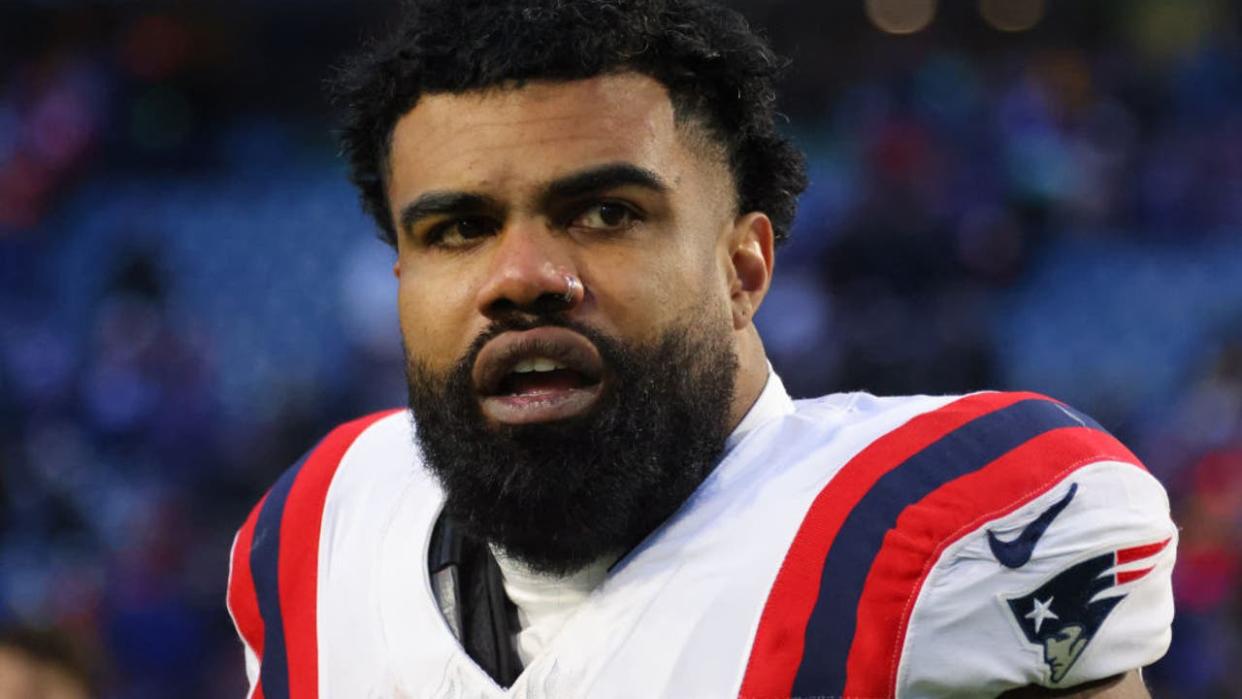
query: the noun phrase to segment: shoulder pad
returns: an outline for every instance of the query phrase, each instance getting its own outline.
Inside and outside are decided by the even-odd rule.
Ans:
[[[282,475],[252,511],[234,539],[226,604],[247,652],[247,668],[252,685],[261,684],[266,696],[312,695],[317,684],[316,655],[316,598],[320,525],[327,492],[343,456],[365,430],[383,418],[399,411],[391,410],[366,416],[337,427]]]

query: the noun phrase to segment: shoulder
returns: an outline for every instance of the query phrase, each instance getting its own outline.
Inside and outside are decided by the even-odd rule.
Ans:
[[[986,393],[945,397],[876,398],[863,394],[800,404],[798,413],[818,424],[834,418],[850,429],[867,429],[869,436],[819,492],[792,544],[771,596],[804,601],[774,603],[806,625],[799,654],[785,653],[782,685],[751,685],[757,690],[778,686],[797,694],[985,696],[1030,683],[1063,687],[1141,666],[1162,654],[1171,610],[1166,588],[1175,536],[1163,490],[1130,451],[1086,415],[1037,393]],[[1144,631],[1150,638],[1137,653],[1110,652],[1100,640],[1094,656],[1106,655],[1110,661],[1095,666],[1084,659],[1055,671],[1043,660],[1042,637],[1054,627],[1050,622],[1031,641],[1024,601],[1063,572],[1088,559],[1136,560],[1146,552],[1154,571],[1141,582],[1152,590]],[[756,651],[773,651],[778,632],[765,639],[761,629]],[[1086,572],[1060,579],[1097,585]],[[1120,584],[1141,584],[1130,572],[1113,578]]]
[[[283,528],[287,528],[286,511],[291,507],[296,511],[321,509],[328,492],[343,465],[351,462],[374,463],[379,455],[379,461],[391,461],[395,450],[397,454],[407,453],[412,443],[411,425],[406,412],[396,409],[370,414],[342,424],[331,431],[284,472],[255,505],[240,529],[234,544],[234,558],[264,544]]]
[[[365,465],[369,468],[397,467],[412,453],[411,425],[405,411],[389,410],[368,415],[343,424],[331,431],[282,474],[252,509],[235,536],[231,553],[226,604],[247,651],[247,664],[253,681],[266,645],[271,645],[274,637],[283,642],[284,630],[272,626],[272,621],[281,618],[281,607],[301,602],[313,608],[313,583],[302,587],[297,580],[313,580],[318,557],[319,535],[330,490],[352,466]],[[298,546],[281,546],[282,541],[298,541]],[[310,599],[300,600],[309,591]]]
[[[866,439],[850,457],[840,475],[875,476],[877,486],[893,487],[911,479],[925,481],[929,477],[949,481],[988,468],[990,474],[1022,472],[1034,481],[1047,482],[1092,461],[1107,459],[1127,462],[1144,471],[1138,458],[1090,417],[1050,397],[1028,392],[981,392],[957,396],[917,396],[879,397],[864,393],[839,394],[795,402],[796,409],[786,420],[811,425],[833,425],[833,431],[824,435],[833,441],[852,431],[866,432]]]
[[[819,460],[834,470],[819,499],[834,501],[838,510],[845,506],[853,519],[895,514],[889,510],[918,504],[925,496],[955,493],[965,499],[958,505],[973,510],[972,516],[984,516],[1034,497],[1070,473],[1095,462],[1108,460],[1132,465],[1132,478],[1151,480],[1138,458],[1090,417],[1059,401],[1031,392],[982,392],[960,396],[878,397],[863,393],[842,394],[795,402],[795,411],[782,420],[786,442],[798,436],[800,450],[815,449]],[[868,502],[877,505],[886,501],[889,507],[867,507]]]
[[[394,409],[373,413],[342,424],[332,430],[284,472],[254,507],[246,524],[253,522],[261,537],[264,528],[279,523],[279,516],[288,505],[291,498],[296,501],[323,499],[342,465],[355,461],[371,461],[368,457],[388,453],[393,446],[407,447],[411,444],[409,419],[404,411]]]
[[[902,617],[904,632],[895,682],[913,695],[950,695],[980,686],[994,692],[1025,685],[1064,688],[1128,672],[1156,661],[1168,647],[1173,610],[1170,577],[1176,553],[1177,533],[1164,489],[1129,450],[1089,418],[1067,406],[1042,397],[1025,397],[963,429],[965,439],[955,439],[959,453],[987,452],[988,466],[930,496],[898,529],[904,533],[935,531],[936,546],[926,558],[920,581]]]

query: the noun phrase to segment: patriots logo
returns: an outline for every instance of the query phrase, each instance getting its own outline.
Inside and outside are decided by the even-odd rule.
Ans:
[[[1109,590],[1142,579],[1154,569],[1154,565],[1122,570],[1118,568],[1141,562],[1158,554],[1167,547],[1171,539],[1124,549],[1097,556],[1072,566],[1028,594],[1005,600],[1013,616],[1029,642],[1043,647],[1043,658],[1049,668],[1051,683],[1058,683],[1064,678],[1080,657],[1104,621],[1126,594],[1105,595]]]

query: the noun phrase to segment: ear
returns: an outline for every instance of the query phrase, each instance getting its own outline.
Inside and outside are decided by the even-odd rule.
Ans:
[[[729,289],[734,329],[741,330],[751,323],[769,288],[774,264],[774,234],[772,224],[767,215],[759,212],[751,212],[738,217],[728,238]]]
[[[393,262],[393,274],[395,278],[400,279],[401,275],[401,270],[400,261],[399,259]]]

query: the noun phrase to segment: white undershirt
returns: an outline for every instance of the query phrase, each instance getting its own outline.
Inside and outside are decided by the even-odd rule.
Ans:
[[[516,649],[523,666],[528,665],[559,632],[566,621],[605,578],[615,558],[605,557],[568,576],[555,576],[537,573],[493,547],[493,551],[502,574],[505,592],[516,607],[521,630],[516,634]],[[760,426],[793,411],[793,404],[780,379],[769,367],[768,379],[764,389],[749,411],[726,441],[725,452],[730,451],[749,433]]]

